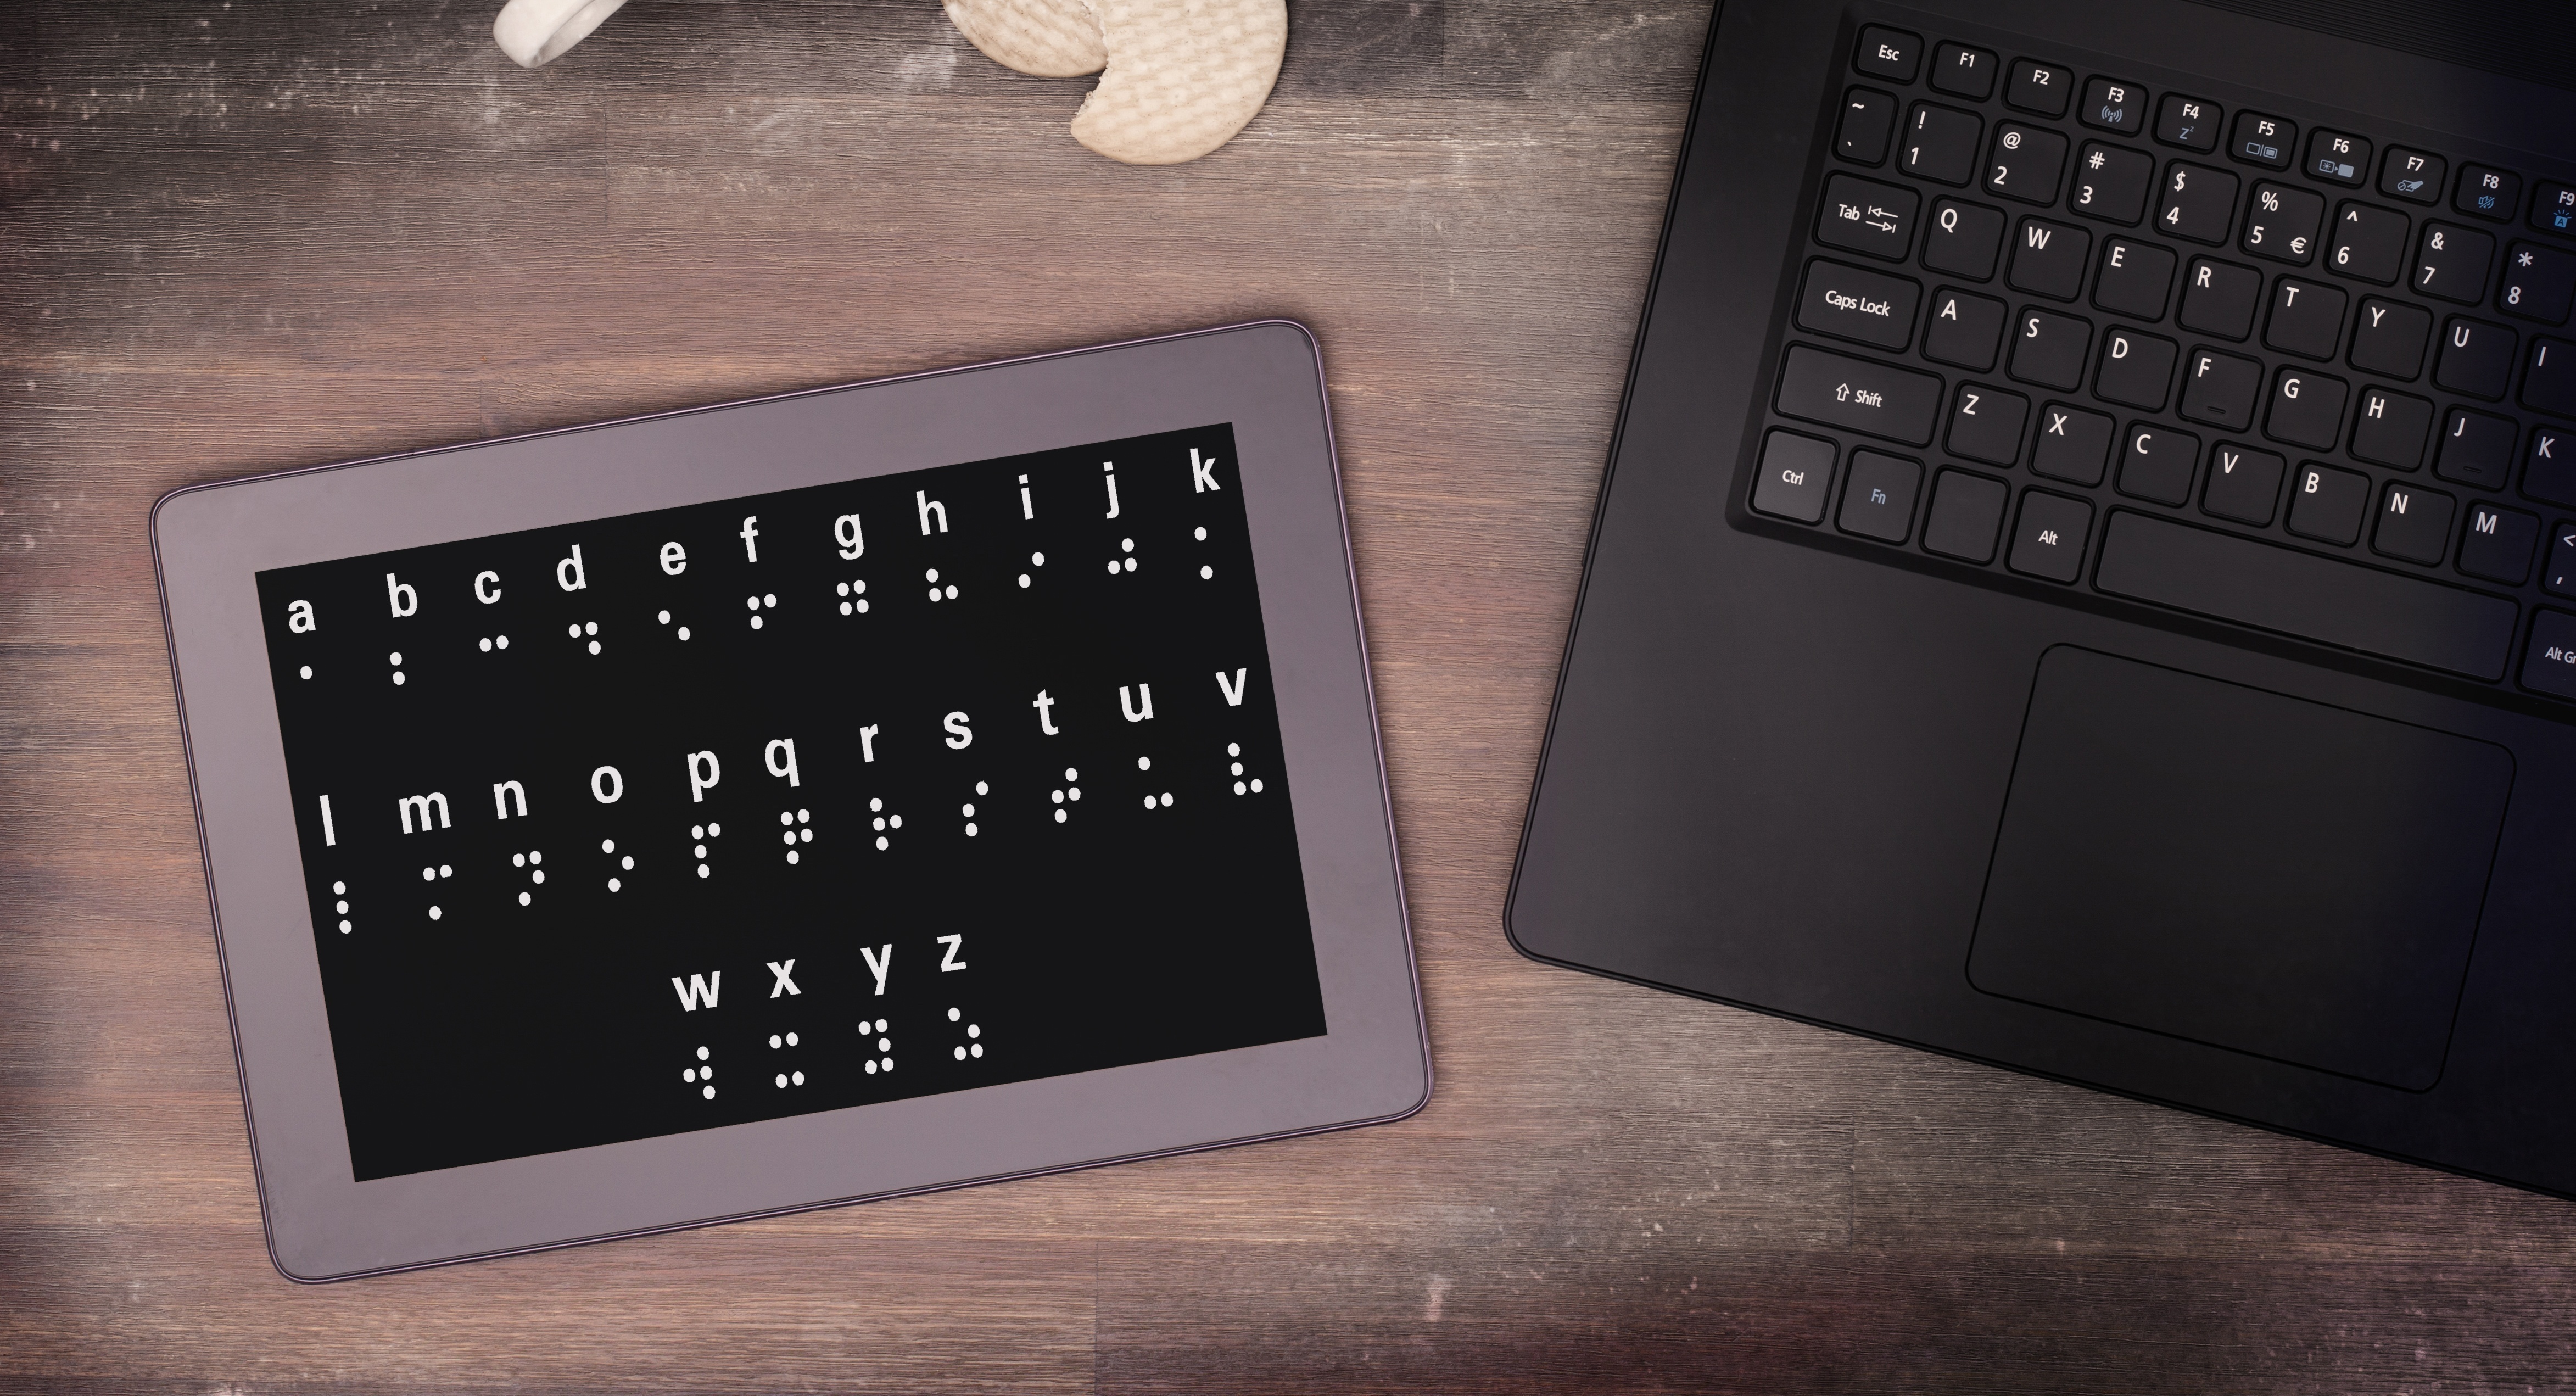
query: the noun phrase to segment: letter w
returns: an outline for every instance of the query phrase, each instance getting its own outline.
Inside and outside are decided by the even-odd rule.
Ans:
[[[2053,230],[2034,225],[2026,226],[2026,243],[2031,248],[2044,250],[2052,235]]]
[[[721,975],[720,970],[708,976],[691,975],[685,984],[676,975],[671,981],[682,1002],[685,1011],[695,1012],[701,1004],[711,1009],[717,1006]]]

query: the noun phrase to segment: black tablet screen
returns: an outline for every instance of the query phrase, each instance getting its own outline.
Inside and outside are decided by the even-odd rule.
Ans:
[[[1324,1020],[1232,432],[1223,425],[266,571],[257,578],[353,1165],[361,1180],[1315,1036]]]

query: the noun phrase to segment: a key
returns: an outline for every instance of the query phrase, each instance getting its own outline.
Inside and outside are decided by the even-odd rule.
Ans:
[[[2052,118],[2063,117],[2073,90],[2071,71],[2058,65],[2024,59],[2013,63],[2005,100],[2010,106]]]
[[[2194,350],[2178,412],[2183,418],[2239,431],[2251,430],[2256,402],[2262,390],[2263,368],[2259,361],[2208,349]]]
[[[2155,133],[2156,139],[2166,144],[2206,153],[2214,151],[2218,142],[2223,109],[2217,104],[2179,94],[2168,94],[2161,102]]]
[[[2509,483],[2518,435],[2517,425],[2511,419],[2465,409],[2453,409],[2449,414],[2441,439],[2434,472],[2440,477],[2486,490],[2503,491]]]
[[[2019,226],[2007,279],[2013,288],[2070,302],[2079,296],[2090,254],[2091,234],[2080,228],[2025,217]]]
[[[2085,486],[2099,485],[2106,471],[2115,424],[2111,417],[2051,401],[2043,406],[2033,452],[2032,473]]]
[[[2286,527],[2294,534],[2347,547],[2357,541],[2370,497],[2370,481],[2366,475],[2309,461],[2301,466],[2296,480]]]
[[[2368,182],[2371,142],[2359,137],[2324,130],[2312,131],[2308,144],[2305,171],[2311,177],[2357,189]]]
[[[2090,324],[2082,319],[2036,310],[2024,311],[2014,341],[2008,373],[2018,380],[2066,390],[2074,389],[2081,384],[2090,345]]]
[[[2392,146],[2385,157],[2379,189],[2383,195],[2425,205],[2437,203],[2448,166],[2442,156],[2421,151]]]
[[[2355,202],[2345,202],[2337,212],[2327,265],[2336,273],[2384,285],[2394,284],[2403,273],[2409,221],[2405,214]]]
[[[1962,471],[1945,469],[1939,473],[1923,533],[1923,546],[1927,551],[1982,564],[1992,561],[2002,518],[2009,502],[2010,488],[2001,482]]]
[[[2085,85],[2083,102],[2077,115],[2084,124],[2107,130],[2135,133],[2142,128],[2149,93],[2137,84],[2096,76]]]
[[[1997,58],[1993,53],[1946,41],[1936,47],[1929,79],[1931,86],[1936,90],[1982,102],[1991,94],[1996,80]]]
[[[2292,149],[2296,134],[2296,124],[2282,119],[2251,112],[2243,112],[2236,119],[2230,153],[2235,159],[2277,170],[2288,170],[2292,161]]]
[[[2247,220],[2241,244],[2246,253],[2304,266],[2314,257],[2317,230],[2324,210],[2324,198],[2312,192],[2267,181],[2255,185],[2252,210]]]
[[[2513,220],[2519,205],[2521,180],[2518,174],[2499,168],[2470,164],[2462,167],[2453,206],[2460,213],[2500,221]]]
[[[2283,368],[2275,376],[2264,433],[2272,439],[2329,451],[2338,437],[2349,387],[2342,380],[2293,368]]]
[[[2258,526],[2269,526],[2277,507],[2281,482],[2287,467],[2282,456],[2222,441],[2212,452],[2212,468],[2203,496],[2202,510],[2208,514]]]
[[[2103,400],[2150,411],[2162,411],[2170,393],[2174,367],[2179,355],[2179,346],[2172,340],[2126,328],[2114,328],[2105,335],[2095,382],[2095,395]]]
[[[2350,361],[2358,369],[2411,381],[2420,374],[2433,323],[2431,312],[2412,304],[2367,297],[2361,304],[2350,352]]]
[[[2233,173],[2178,161],[2169,165],[2163,184],[2156,225],[2167,235],[2213,245],[2225,242],[2231,225],[2239,181]]]
[[[1934,295],[1924,334],[1923,354],[1926,358],[1983,373],[1993,369],[2000,350],[2008,309],[2003,301],[1944,287]]]
[[[2026,490],[2007,564],[2013,571],[2069,584],[2079,578],[2093,510],[2088,502],[2037,490]]]
[[[2437,359],[2434,382],[2445,389],[2493,401],[2503,399],[2509,385],[2517,345],[2515,333],[2509,327],[2453,316],[2444,327],[2442,348]]]
[[[2483,291],[2496,240],[2487,233],[2440,223],[2426,223],[2420,242],[2411,288],[2421,293],[2465,304],[2478,304],[2483,298]]]
[[[2356,459],[2409,471],[2420,470],[2431,434],[2434,406],[2426,399],[2375,388],[2362,393],[2349,448]]]
[[[2527,577],[2540,524],[2538,517],[2518,510],[2473,503],[2463,530],[2457,565],[2461,573],[2518,587]]]
[[[2506,314],[2551,324],[2564,324],[2569,317],[2571,298],[2576,296],[2576,254],[2532,242],[2516,242],[2507,249],[2505,274],[2495,304]]]
[[[2007,122],[1998,127],[1988,158],[1988,172],[1983,185],[1989,192],[2022,201],[2044,205],[2054,202],[2068,147],[2067,137],[2046,128]]]
[[[2116,488],[2123,494],[2177,507],[2188,502],[2198,460],[2199,438],[2171,428],[2132,422],[2128,431]]]
[[[2087,142],[2079,152],[2077,173],[2068,206],[2077,214],[2133,227],[2143,214],[2147,197],[2155,178],[2155,161],[2148,153],[2100,142]]]
[[[1838,132],[1837,151],[1843,159],[1875,167],[1885,160],[1896,117],[1897,101],[1891,94],[1856,86],[1847,92]]]
[[[1900,165],[1909,174],[1947,184],[1964,185],[1975,175],[1979,137],[1983,127],[1982,119],[1972,113],[1930,103],[1916,103],[1909,114]]]
[[[1786,350],[1776,406],[1781,414],[1918,446],[1930,444],[1941,403],[1941,381],[1935,376],[1794,344]]]
[[[2030,406],[2028,397],[1977,383],[1964,383],[1957,390],[1950,422],[1947,446],[1952,454],[2001,466],[2016,464]]]
[[[2008,219],[2000,210],[1946,198],[1935,201],[1925,236],[1923,262],[1928,269],[1986,281],[1994,275]]]
[[[1910,189],[1838,173],[1828,178],[1815,234],[1818,242],[1899,262],[1906,258],[1921,197]]]
[[[2106,242],[2095,281],[2094,304],[2106,310],[2151,321],[2162,319],[2177,263],[2176,253],[2160,246],[2115,238]]]
[[[2186,328],[2241,341],[2250,335],[2254,318],[2261,301],[2263,286],[2262,274],[2247,268],[2203,258],[2192,262],[2177,319]]]
[[[2439,565],[2447,551],[2457,501],[2452,496],[2402,483],[2391,483],[2384,493],[2371,544],[2375,552],[2426,565]]]
[[[2332,359],[2339,340],[2348,296],[2338,287],[2283,276],[2274,289],[2270,314],[2263,337],[2267,347],[2321,361]]]

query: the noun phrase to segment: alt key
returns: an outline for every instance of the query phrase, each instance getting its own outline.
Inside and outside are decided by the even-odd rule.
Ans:
[[[2541,609],[2537,613],[2521,681],[2525,687],[2565,699],[2576,700],[2576,616]]]

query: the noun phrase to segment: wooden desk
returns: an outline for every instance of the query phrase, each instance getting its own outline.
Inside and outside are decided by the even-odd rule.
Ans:
[[[1087,84],[1009,75],[957,39],[931,0],[637,2],[559,65],[524,73],[490,43],[491,1],[341,6],[165,2],[17,7],[0,27],[0,1195],[0,1387],[10,1390],[1618,1388],[1716,1390],[2550,1390],[2576,1383],[2576,1206],[1536,966],[1508,949],[1498,915],[1705,21],[1693,0],[1299,0],[1279,91],[1243,137],[1202,163],[1147,171],[1101,161],[1063,132]],[[144,531],[148,504],[180,483],[1264,315],[1303,319],[1325,347],[1440,1083],[1418,1118],[1353,1133],[311,1290],[280,1280],[264,1254]]]

